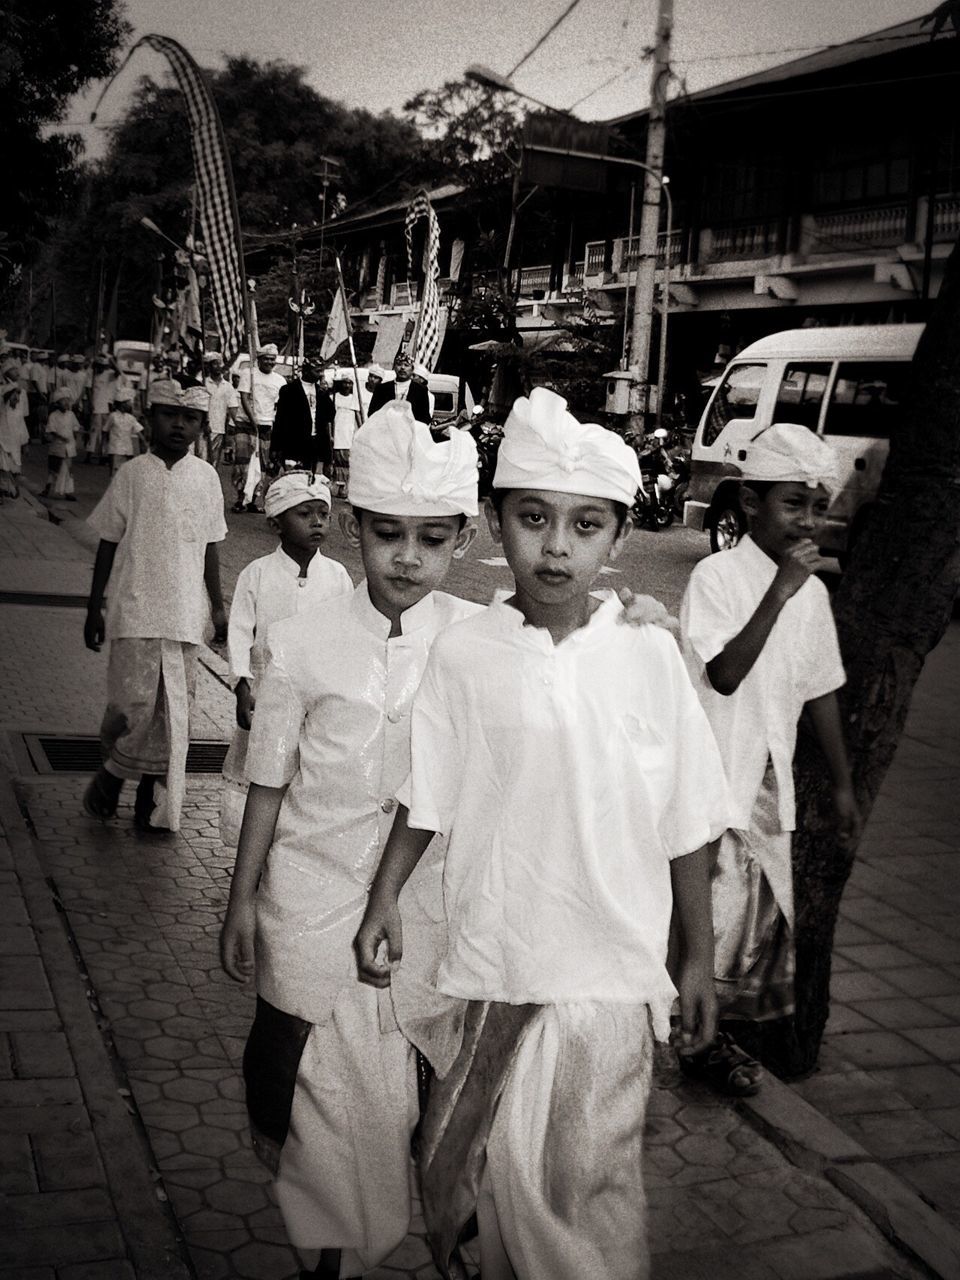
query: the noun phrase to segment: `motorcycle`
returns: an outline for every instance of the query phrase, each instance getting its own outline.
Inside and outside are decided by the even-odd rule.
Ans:
[[[675,513],[672,494],[675,486],[675,476],[672,460],[663,445],[669,434],[663,429],[658,429],[650,439],[653,443],[640,441],[636,448],[640,467],[641,483],[631,514],[635,525],[655,531],[668,527],[674,520]]]

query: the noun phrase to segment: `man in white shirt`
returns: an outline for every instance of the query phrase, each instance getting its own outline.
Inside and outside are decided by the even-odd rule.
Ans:
[[[217,469],[219,464],[228,427],[234,428],[240,404],[240,395],[229,380],[224,378],[222,358],[218,352],[207,352],[203,358],[206,372],[205,386],[210,396],[208,412],[209,446],[208,462]]]
[[[270,438],[280,392],[287,380],[275,370],[279,352],[276,344],[270,343],[259,348],[255,369],[248,366],[241,374],[239,389],[242,413],[235,441],[234,483],[238,490],[238,500],[233,510],[262,511],[262,497],[268,477],[270,450]],[[254,452],[258,453],[261,476],[250,500],[245,505],[243,498],[247,477],[247,467]]]

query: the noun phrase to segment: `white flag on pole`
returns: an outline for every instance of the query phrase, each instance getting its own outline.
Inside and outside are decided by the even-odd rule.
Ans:
[[[332,358],[341,344],[348,336],[350,331],[348,318],[343,300],[342,292],[338,289],[334,295],[329,315],[325,334],[321,346],[320,356],[325,360]]]

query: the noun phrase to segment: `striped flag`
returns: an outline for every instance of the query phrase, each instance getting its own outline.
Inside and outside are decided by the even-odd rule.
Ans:
[[[438,358],[442,338],[439,287],[439,222],[425,190],[420,190],[408,208],[405,223],[409,272],[413,272],[413,229],[423,217],[427,220],[426,238],[423,258],[424,278],[419,314],[414,342],[413,359],[432,370]]]
[[[209,280],[214,322],[224,363],[229,366],[242,349],[244,332],[243,308],[244,274],[241,240],[229,157],[217,108],[199,67],[187,51],[177,42],[165,36],[150,34],[141,38],[129,51],[123,67],[142,44],[166,56],[185,101],[191,130],[191,142],[195,173],[199,227],[209,267]]]
[[[324,337],[321,344],[320,353],[322,359],[327,360],[333,358],[342,343],[350,335],[350,327],[349,320],[344,303],[342,292],[338,288],[335,293],[331,305]]]

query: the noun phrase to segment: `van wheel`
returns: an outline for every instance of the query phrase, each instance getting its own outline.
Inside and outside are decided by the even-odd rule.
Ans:
[[[719,508],[710,526],[710,543],[712,552],[726,551],[736,546],[746,532],[746,523],[739,506],[729,504]]]

